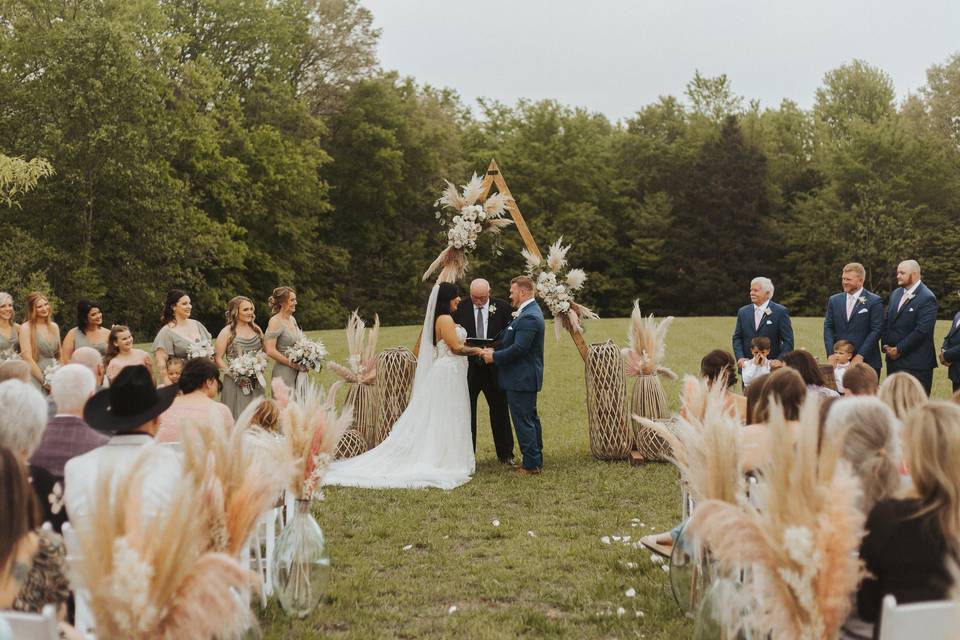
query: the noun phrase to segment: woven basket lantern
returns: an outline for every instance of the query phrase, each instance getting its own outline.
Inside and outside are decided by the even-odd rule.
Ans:
[[[376,431],[372,446],[376,446],[388,436],[395,422],[407,407],[411,394],[412,384],[416,370],[417,360],[413,353],[405,347],[388,348],[379,354],[377,364],[378,379],[377,384],[379,417]]]
[[[625,398],[625,378],[620,349],[610,339],[606,343],[590,345],[586,367],[587,404],[589,423],[589,435],[591,451],[596,458],[603,460],[620,460],[628,458],[631,448],[631,429],[628,424],[627,408]]]
[[[367,449],[366,441],[361,434],[355,427],[351,427],[344,432],[338,444],[335,459],[351,458],[364,453]]]
[[[353,408],[353,421],[351,428],[357,430],[362,437],[366,445],[364,450],[372,448],[375,444],[379,414],[378,407],[378,393],[374,384],[354,383],[350,385],[345,404]]]
[[[657,421],[669,421],[671,417],[667,400],[659,374],[638,376],[633,388],[631,404],[632,415],[635,415]],[[645,461],[661,461],[666,460],[669,453],[669,448],[665,441],[651,429],[640,424],[636,420],[631,420],[633,431],[634,447]]]

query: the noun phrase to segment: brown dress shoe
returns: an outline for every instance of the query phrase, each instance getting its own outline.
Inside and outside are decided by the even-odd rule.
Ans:
[[[534,469],[528,469],[521,466],[513,468],[514,473],[521,475],[542,475],[542,466]]]

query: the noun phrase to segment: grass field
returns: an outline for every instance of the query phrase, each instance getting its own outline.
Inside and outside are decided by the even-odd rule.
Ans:
[[[305,620],[287,619],[274,601],[260,616],[265,638],[579,638],[686,638],[693,628],[672,602],[666,573],[646,553],[623,544],[602,544],[600,537],[616,535],[632,537],[672,527],[680,513],[675,469],[662,463],[639,467],[593,460],[589,452],[583,363],[567,335],[557,344],[548,325],[544,388],[538,400],[543,425],[545,472],[541,477],[515,477],[497,463],[484,406],[478,435],[477,472],[472,482],[455,490],[387,491],[329,488],[315,512],[328,540],[333,569],[328,594],[319,608]],[[666,364],[679,373],[697,373],[701,355],[713,348],[730,348],[733,318],[680,318],[670,328]],[[821,320],[813,318],[793,319],[798,344],[822,358]],[[587,341],[625,340],[627,319],[611,319],[589,323]],[[381,329],[379,348],[412,344],[419,330],[413,326]],[[319,332],[335,360],[344,356],[345,339],[342,331]],[[950,387],[944,368],[937,369],[934,396],[947,397]],[[667,394],[676,409],[679,383],[666,383]],[[937,345],[949,328],[947,321],[938,323]],[[320,377],[326,385],[333,380],[325,371]],[[636,597],[624,595],[632,587]]]

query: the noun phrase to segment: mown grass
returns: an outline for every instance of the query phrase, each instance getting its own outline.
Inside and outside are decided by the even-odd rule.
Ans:
[[[275,601],[260,616],[265,638],[583,638],[689,638],[692,627],[673,603],[666,573],[646,553],[623,544],[602,544],[602,535],[638,536],[671,527],[680,517],[676,470],[663,463],[631,468],[626,462],[597,462],[589,452],[583,363],[568,336],[556,343],[548,325],[545,386],[538,402],[544,430],[545,475],[538,477],[515,477],[497,463],[484,408],[479,431],[477,474],[469,484],[455,490],[382,491],[330,487],[314,512],[326,535],[334,568],[326,599],[305,621],[286,618]],[[669,331],[667,364],[679,373],[695,373],[706,350],[730,345],[732,318],[680,318]],[[822,357],[821,320],[812,318],[794,319],[798,345]],[[628,320],[610,319],[589,324],[588,342],[612,338],[623,344]],[[415,327],[382,328],[379,347],[413,344],[419,330]],[[343,357],[346,343],[342,331],[315,332],[325,341],[334,359]],[[947,397],[950,386],[943,368],[937,370],[934,396]],[[667,395],[676,409],[679,383],[666,382]],[[939,323],[937,345],[950,326]],[[333,380],[325,371],[320,377],[326,385]],[[625,597],[629,588],[636,589],[636,598]]]

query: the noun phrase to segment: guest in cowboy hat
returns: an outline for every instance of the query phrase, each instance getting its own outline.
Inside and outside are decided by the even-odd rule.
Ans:
[[[124,367],[109,387],[93,395],[84,407],[83,418],[90,427],[111,436],[105,445],[68,461],[65,467],[65,502],[71,523],[75,528],[86,526],[89,520],[98,475],[105,474],[115,480],[133,466],[144,469],[142,492],[143,515],[148,518],[166,509],[169,504],[175,485],[181,473],[181,465],[178,455],[170,448],[156,444],[153,439],[159,427],[159,415],[170,406],[177,392],[177,385],[156,389],[149,370],[143,365]]]

